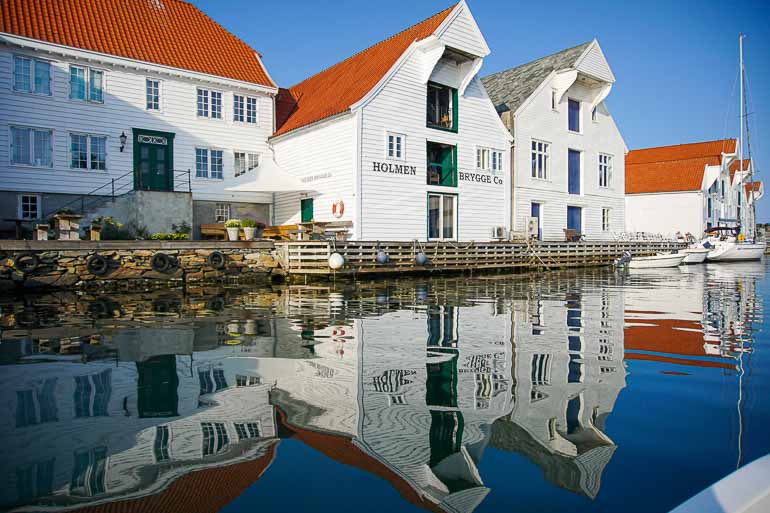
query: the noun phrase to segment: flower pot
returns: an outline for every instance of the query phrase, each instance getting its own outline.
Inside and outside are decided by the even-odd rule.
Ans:
[[[228,236],[228,240],[233,241],[237,241],[239,240],[239,236],[240,228],[238,227],[230,227],[226,228]]]
[[[256,228],[254,227],[244,227],[243,230],[244,232],[244,236],[245,240],[249,241],[254,240],[255,236]]]

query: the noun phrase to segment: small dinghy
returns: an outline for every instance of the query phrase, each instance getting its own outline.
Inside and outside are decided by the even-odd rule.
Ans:
[[[694,248],[690,248],[683,250],[685,257],[683,261],[684,264],[696,264],[705,262],[708,255],[710,251],[708,248],[700,248],[696,247]]]
[[[671,254],[659,254],[654,256],[642,257],[633,257],[628,264],[628,269],[670,268],[680,266],[686,255],[683,253],[673,253]]]

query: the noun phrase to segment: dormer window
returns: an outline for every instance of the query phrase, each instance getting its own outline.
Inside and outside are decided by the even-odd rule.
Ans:
[[[431,82],[428,84],[427,95],[427,127],[457,132],[457,111],[458,103],[457,90],[453,88]]]
[[[570,99],[568,101],[568,131],[579,133],[580,131],[580,102],[576,100]]]

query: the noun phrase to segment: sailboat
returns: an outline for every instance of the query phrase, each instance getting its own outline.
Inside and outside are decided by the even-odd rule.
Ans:
[[[755,201],[755,191],[752,166],[750,166],[749,171],[751,202],[751,218],[745,234],[740,232],[740,228],[722,227],[710,230],[708,237],[700,243],[701,247],[709,249],[706,260],[711,262],[761,260],[766,248],[766,242],[756,240]],[[743,43],[744,35],[740,33],[739,43],[740,67],[739,71],[740,87],[740,124],[739,147],[738,151],[740,176],[743,177],[743,166],[744,126],[747,122],[744,97],[745,92],[744,85]],[[749,144],[749,159],[751,158]],[[748,126],[746,132],[748,138]]]

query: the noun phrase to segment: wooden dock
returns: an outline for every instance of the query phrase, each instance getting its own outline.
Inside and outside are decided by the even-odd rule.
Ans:
[[[674,242],[612,242],[608,241],[574,242],[433,242],[407,241],[397,242],[359,241],[293,241],[275,243],[277,258],[283,271],[288,275],[301,275],[328,276],[401,273],[469,272],[489,270],[547,270],[608,265],[627,251],[636,256],[646,256],[685,248],[686,244]],[[329,258],[335,251],[345,258],[344,267],[335,271],[329,267]],[[377,264],[376,257],[379,251],[386,252],[390,260],[385,264]],[[416,260],[418,253],[424,253],[428,259],[427,265],[418,265]]]

